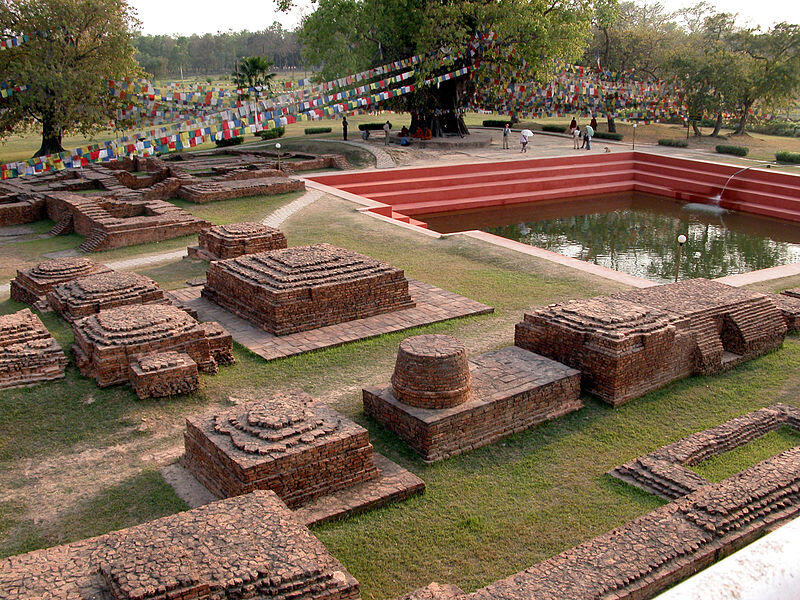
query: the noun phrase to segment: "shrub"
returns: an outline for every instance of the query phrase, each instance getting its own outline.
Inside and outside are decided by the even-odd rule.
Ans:
[[[278,127],[262,131],[257,134],[264,140],[276,139],[282,137],[285,133],[285,126]]]
[[[304,133],[307,135],[319,134],[326,133],[330,133],[333,129],[330,127],[310,127],[304,129]]]
[[[734,145],[716,145],[716,152],[719,153],[728,154],[738,156],[746,156],[750,150],[746,147]]]
[[[505,127],[506,124],[510,122],[510,119],[504,120],[491,119],[487,119],[482,121],[483,127],[501,128]]]
[[[623,135],[618,133],[596,131],[594,137],[600,139],[607,139],[611,140],[620,141],[623,139]]]
[[[796,152],[780,151],[775,154],[777,162],[796,164],[800,164],[800,153]]]
[[[363,123],[358,125],[358,129],[361,131],[369,130],[371,131],[382,130],[385,123]]]
[[[681,139],[677,139],[663,138],[658,140],[658,144],[663,146],[678,147],[685,148],[689,145],[687,140]]]
[[[545,132],[558,133],[565,133],[567,128],[565,127],[554,125],[543,125],[541,129]]]
[[[237,137],[233,137],[226,139],[215,140],[215,145],[220,148],[225,147],[229,147],[239,145],[244,142],[244,138],[242,135]]]

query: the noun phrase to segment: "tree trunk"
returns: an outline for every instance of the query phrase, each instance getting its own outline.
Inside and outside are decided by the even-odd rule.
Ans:
[[[747,121],[749,110],[752,105],[752,102],[747,102],[743,107],[742,114],[740,118],[736,129],[732,135],[742,135],[745,133]]]
[[[62,132],[60,128],[55,125],[52,118],[45,116],[43,123],[42,143],[40,149],[33,155],[37,157],[64,151],[62,144]]]
[[[716,116],[716,120],[715,124],[714,129],[710,135],[711,137],[715,137],[719,136],[723,121],[723,117],[721,112],[718,112]]]
[[[608,131],[610,133],[616,133],[616,129],[614,117],[610,115],[607,115],[607,119]]]
[[[703,135],[702,134],[697,125],[697,121],[692,120],[691,123],[692,128],[694,136],[700,137]]]

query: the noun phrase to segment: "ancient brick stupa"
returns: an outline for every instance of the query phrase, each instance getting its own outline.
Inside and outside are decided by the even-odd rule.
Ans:
[[[148,361],[147,356],[171,351],[183,354],[180,363],[184,366],[195,363],[198,370],[205,373],[215,373],[220,359],[232,358],[231,350],[232,340],[221,327],[212,325],[209,329],[176,306],[155,304],[127,306],[105,310],[73,323],[75,342],[72,347],[78,367],[84,375],[95,378],[100,387],[129,382],[132,376],[131,368],[138,363],[140,372],[153,374],[153,365],[162,365],[161,376],[167,380],[174,375],[191,379],[191,369],[175,369],[177,363],[166,358]],[[175,382],[176,389],[185,384]],[[157,386],[149,388],[154,391]]]
[[[84,257],[67,257],[54,259],[42,262],[30,269],[18,271],[15,279],[11,281],[10,292],[12,299],[32,305],[39,303],[38,307],[46,307],[46,294],[52,291],[55,286],[82,277],[93,274],[111,272],[110,268]]]
[[[0,389],[34,384],[64,377],[67,359],[61,348],[42,323],[39,317],[26,308],[16,313],[0,316]]]
[[[696,373],[715,373],[780,346],[787,331],[786,320],[772,299],[765,295],[703,279],[682,282],[629,291],[612,296],[570,301],[534,310],[516,326],[515,345],[553,358],[578,369],[583,373],[583,385],[587,391],[616,406],[680,378]]]
[[[135,304],[168,304],[169,302],[160,286],[150,278],[133,272],[113,271],[90,275],[57,285],[47,296],[48,304],[66,319],[71,322],[106,309]]]
[[[468,361],[464,344],[454,337],[443,335],[422,335],[408,338],[401,342],[390,387],[363,389],[364,408],[367,414],[395,433],[430,463],[484,445],[542,422],[581,408],[579,372],[554,361],[516,347],[509,347],[479,355]]]
[[[189,257],[202,259],[207,261],[233,258],[244,255],[287,248],[287,243],[285,235],[277,229],[255,222],[242,222],[215,226],[201,231],[198,236],[199,245],[187,248]]]
[[[202,415],[188,417],[183,464],[214,496],[223,497],[247,493],[255,489],[272,489],[291,509],[306,505],[324,497],[332,500],[335,505],[325,518],[384,504],[422,491],[424,484],[421,480],[374,452],[366,430],[324,404],[299,391],[293,391],[270,396],[258,396],[253,400]],[[386,468],[407,474],[391,480],[386,479]],[[318,518],[312,517],[307,520],[316,523]]]
[[[408,282],[402,270],[363,255],[327,244],[316,244],[248,255],[211,263],[202,295],[269,332],[280,336],[415,306],[408,291]]]
[[[225,598],[245,598],[279,600],[356,600],[360,598],[359,584],[271,491],[257,491],[247,495],[220,501],[136,526],[54,548],[39,550],[0,560],[0,594],[16,600],[38,600],[44,598],[115,600],[213,600]]]

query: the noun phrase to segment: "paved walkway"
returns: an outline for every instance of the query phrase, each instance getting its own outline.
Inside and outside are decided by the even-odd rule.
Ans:
[[[381,169],[390,168],[394,168],[396,165],[394,160],[389,153],[384,150],[381,145],[384,142],[376,143],[369,143],[357,141],[350,141],[327,139],[317,139],[316,142],[327,142],[345,144],[366,150],[374,156],[376,160],[376,168]]]
[[[278,228],[290,217],[299,211],[308,206],[320,198],[322,194],[319,190],[313,189],[309,189],[304,195],[288,204],[279,208],[262,220],[261,224],[271,227]]]

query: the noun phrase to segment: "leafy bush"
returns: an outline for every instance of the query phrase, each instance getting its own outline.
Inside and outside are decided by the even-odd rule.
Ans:
[[[358,125],[358,129],[361,131],[369,130],[371,131],[382,130],[385,123],[363,123]]]
[[[749,148],[741,146],[733,145],[716,145],[716,152],[719,153],[728,154],[738,156],[745,156],[749,153]]]
[[[482,121],[483,127],[501,128],[505,127],[506,124],[510,122],[510,120],[487,119]]]
[[[611,140],[620,141],[623,139],[623,135],[618,133],[605,132],[599,131],[595,131],[594,137],[600,139],[607,139]]]
[[[780,151],[775,154],[777,162],[796,164],[800,164],[800,153],[796,152]]]
[[[282,137],[285,133],[285,126],[278,127],[262,131],[257,134],[264,140],[276,139]]]
[[[681,139],[676,139],[664,138],[658,140],[658,144],[663,146],[678,147],[685,148],[689,145],[687,140]]]
[[[312,127],[304,129],[304,133],[307,135],[320,134],[325,133],[329,133],[333,130],[331,127]]]
[[[746,129],[753,132],[757,133],[780,136],[787,137],[800,137],[800,123],[782,119],[770,119],[772,120],[758,121],[749,123]]]
[[[239,136],[237,137],[233,137],[226,139],[215,140],[215,144],[217,148],[229,147],[239,145],[244,142],[244,136]]]
[[[565,127],[554,125],[542,125],[542,131],[546,132],[557,133],[565,133],[567,128]]]

